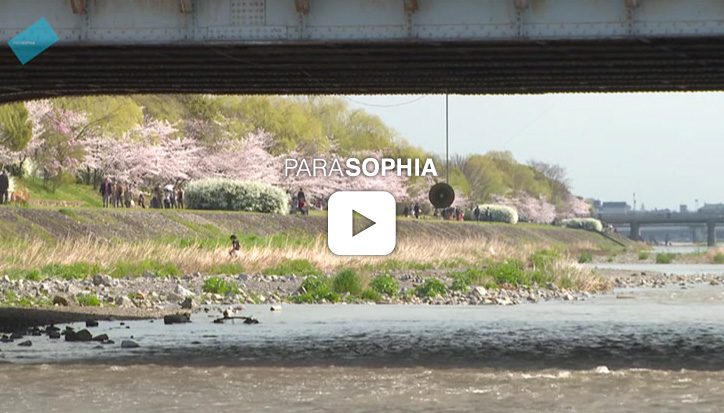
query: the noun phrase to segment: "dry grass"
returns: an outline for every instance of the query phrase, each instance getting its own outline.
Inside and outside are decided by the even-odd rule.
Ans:
[[[171,263],[183,273],[189,273],[197,271],[206,272],[227,264],[238,264],[247,272],[256,272],[294,260],[306,260],[315,267],[325,272],[332,272],[342,267],[363,268],[377,268],[393,263],[403,268],[427,264],[434,269],[444,264],[460,262],[459,266],[477,265],[492,261],[500,261],[511,258],[526,261],[534,251],[546,246],[529,244],[515,246],[498,241],[485,239],[450,240],[408,239],[398,241],[397,247],[391,255],[378,257],[370,256],[360,257],[336,256],[328,250],[325,237],[319,237],[305,246],[291,246],[283,248],[264,246],[243,249],[241,255],[233,258],[229,256],[227,248],[211,248],[182,247],[153,241],[112,244],[84,240],[52,243],[36,240],[4,246],[0,263],[0,272],[18,268],[25,269],[39,268],[51,264],[70,265],[81,262],[98,265],[103,268],[108,268],[118,263],[134,263],[150,260],[160,263]],[[556,276],[570,279],[576,287],[587,290],[601,290],[602,280],[590,270],[567,260],[556,263]],[[587,249],[590,245],[578,245],[574,248]]]

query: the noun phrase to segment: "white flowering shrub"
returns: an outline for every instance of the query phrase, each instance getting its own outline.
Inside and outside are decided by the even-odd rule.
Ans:
[[[245,211],[284,214],[289,210],[288,197],[284,191],[271,185],[260,182],[217,178],[212,178],[192,181],[185,188],[185,202],[189,209]]]
[[[569,228],[583,229],[591,231],[601,232],[603,228],[602,223],[598,219],[590,218],[575,218],[571,219],[566,219],[561,222],[562,225]]]
[[[486,218],[485,214],[487,209],[491,210],[490,211],[490,217],[489,221],[498,222],[503,222],[511,224],[516,224],[518,221],[518,214],[516,209],[508,206],[491,204],[483,204],[479,205],[480,213],[480,220],[485,220]]]

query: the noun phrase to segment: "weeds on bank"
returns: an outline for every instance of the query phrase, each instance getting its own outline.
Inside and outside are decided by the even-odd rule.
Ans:
[[[640,260],[645,260],[649,259],[650,255],[649,252],[645,251],[641,251],[640,253],[639,251],[638,258]]]
[[[7,307],[31,307],[50,306],[51,303],[47,296],[41,295],[37,297],[33,298],[24,296],[18,296],[16,292],[9,289],[4,291],[2,297],[0,297],[0,305]]]
[[[593,261],[593,257],[592,253],[588,252],[584,252],[582,253],[581,253],[578,259],[578,263],[589,263]]]
[[[205,280],[202,286],[202,291],[215,294],[227,295],[228,294],[239,294],[241,290],[238,285],[234,282],[225,280],[218,277],[210,277]]]
[[[97,296],[92,294],[87,294],[89,295],[80,295],[76,297],[77,301],[80,306],[93,307],[97,307],[101,305]]]
[[[673,262],[676,257],[676,254],[672,253],[658,253],[656,256],[656,263],[659,264],[669,264]]]
[[[540,250],[533,253],[530,257],[527,264],[521,260],[511,259],[489,265],[483,268],[470,268],[463,271],[451,272],[450,276],[453,280],[451,290],[466,291],[473,285],[482,285],[486,288],[498,288],[502,285],[508,285],[516,287],[536,285],[546,287],[548,283],[552,283],[559,287],[568,289],[573,288],[584,290],[600,290],[607,289],[608,285],[603,278],[594,273],[591,269],[573,264],[563,259],[557,251],[549,250]]]
[[[380,295],[386,295],[389,297],[393,297],[397,295],[400,289],[400,285],[398,281],[394,278],[388,275],[379,275],[372,280],[369,285],[370,289]]]
[[[333,255],[328,250],[325,237],[317,237],[312,243],[302,246],[283,248],[256,247],[243,248],[239,257],[229,258],[227,245],[216,248],[187,248],[151,241],[131,243],[114,242],[100,243],[93,239],[51,243],[39,240],[5,243],[0,261],[0,274],[7,274],[15,278],[38,280],[46,278],[84,278],[100,272],[116,277],[133,277],[149,273],[154,276],[173,277],[194,272],[210,274],[235,274],[260,271],[268,275],[318,276],[345,268],[364,272],[384,272],[401,269],[463,268],[451,274],[464,273],[454,287],[462,289],[472,283],[483,286],[487,283],[521,285],[549,280],[561,286],[561,278],[556,272],[565,265],[575,269],[573,283],[576,287],[588,276],[592,281],[583,284],[594,285],[601,281],[591,270],[575,266],[557,250],[534,249],[532,245],[513,246],[497,241],[482,239],[444,240],[403,238],[399,240],[396,250],[389,257],[346,257]],[[388,297],[390,292],[376,285],[373,281],[369,286],[369,290]],[[368,288],[363,278],[361,294]]]
[[[720,252],[716,252],[714,256],[712,258],[712,262],[716,264],[724,264],[724,253]]]
[[[266,268],[262,273],[266,275],[294,275],[298,276],[321,275],[322,271],[317,268],[305,259],[295,259],[291,260],[286,260],[273,267]]]

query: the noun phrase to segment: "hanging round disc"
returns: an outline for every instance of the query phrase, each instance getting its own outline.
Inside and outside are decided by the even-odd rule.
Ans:
[[[437,208],[446,208],[450,206],[453,202],[455,198],[455,194],[453,188],[448,184],[443,182],[439,182],[432,186],[429,192],[429,199],[432,204]]]

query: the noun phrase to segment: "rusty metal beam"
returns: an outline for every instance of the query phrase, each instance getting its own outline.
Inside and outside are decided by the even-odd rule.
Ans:
[[[87,13],[86,4],[86,0],[70,0],[71,5],[73,13],[76,14],[80,14],[82,15]]]
[[[413,12],[419,10],[419,7],[418,0],[403,0],[404,6],[404,10],[409,12]]]
[[[295,6],[297,13],[306,14],[310,13],[310,4],[309,0],[294,0]]]

